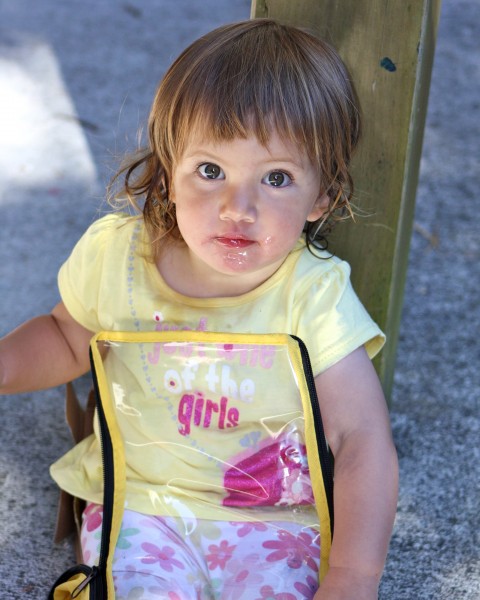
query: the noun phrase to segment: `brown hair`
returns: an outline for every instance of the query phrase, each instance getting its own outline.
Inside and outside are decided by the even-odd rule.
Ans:
[[[331,46],[303,30],[268,19],[256,19],[223,26],[201,37],[182,52],[166,73],[157,90],[148,121],[149,144],[121,168],[115,179],[123,175],[125,184],[116,196],[116,203],[122,200],[142,211],[150,238],[156,241],[170,235],[180,237],[176,221],[174,204],[169,200],[169,189],[175,163],[181,156],[192,132],[201,132],[213,142],[248,136],[252,131],[261,143],[267,145],[273,127],[284,140],[298,144],[319,170],[323,188],[320,192],[328,194],[330,201],[327,215],[318,222],[306,223],[307,244],[321,247],[334,222],[351,212],[349,203],[353,192],[353,183],[348,169],[352,152],[357,144],[360,131],[360,114],[356,93],[345,65]]]

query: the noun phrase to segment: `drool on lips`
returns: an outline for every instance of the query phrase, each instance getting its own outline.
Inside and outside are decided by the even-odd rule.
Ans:
[[[215,239],[220,245],[225,246],[231,248],[236,248],[240,249],[245,248],[253,244],[255,242],[252,240],[240,237],[220,237]]]

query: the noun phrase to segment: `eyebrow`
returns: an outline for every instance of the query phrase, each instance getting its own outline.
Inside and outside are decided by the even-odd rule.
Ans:
[[[216,153],[209,150],[198,147],[189,152],[184,155],[183,159],[205,158],[221,162],[223,162],[223,158],[220,153]],[[292,157],[276,156],[268,155],[265,161],[261,162],[270,163],[286,163],[300,169],[306,168],[305,167],[304,163],[299,160]]]
[[[187,159],[196,157],[205,156],[209,156],[215,159],[219,159],[220,161],[220,155],[218,155],[218,158],[213,152],[205,150],[201,148],[196,148],[191,152],[189,152],[184,154],[184,158],[188,158]]]

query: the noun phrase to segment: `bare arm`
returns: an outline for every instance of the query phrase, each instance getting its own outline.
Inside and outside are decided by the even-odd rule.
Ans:
[[[316,385],[327,438],[335,458],[334,489],[335,528],[330,558],[330,569],[315,598],[326,600],[376,600],[378,596],[378,584],[383,570],[394,520],[398,491],[398,467],[396,453],[392,439],[387,408],[378,378],[364,348],[360,348],[316,378]]]
[[[93,333],[79,325],[70,315],[62,302],[55,307],[50,315],[44,315],[28,321],[0,340],[0,394],[17,393],[49,388],[74,379],[89,370],[89,342]]]

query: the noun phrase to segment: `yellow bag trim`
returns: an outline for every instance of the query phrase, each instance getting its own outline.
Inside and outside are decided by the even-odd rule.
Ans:
[[[72,600],[72,595],[79,586],[88,578],[84,573],[78,573],[68,580],[57,586],[54,591],[53,596],[54,600]],[[87,585],[75,598],[79,600],[88,600],[90,595],[89,585]]]

